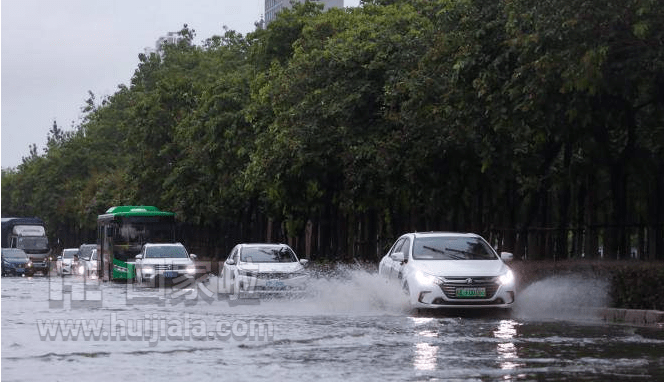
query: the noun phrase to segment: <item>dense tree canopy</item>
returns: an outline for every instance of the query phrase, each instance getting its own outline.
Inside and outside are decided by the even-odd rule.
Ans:
[[[195,32],[185,25],[178,43],[164,45],[159,53],[143,55],[129,85],[120,85],[116,93],[98,101],[92,94],[83,107],[87,118],[73,131],[64,132],[54,122],[43,154],[34,147],[19,167],[2,171],[2,215],[40,216],[47,221],[51,237],[72,246],[95,238],[95,217],[114,204],[147,204],[176,212],[182,224],[182,240],[201,254],[221,256],[240,241],[289,241],[305,257],[336,259],[376,259],[398,234],[414,230],[458,230],[479,232],[499,248],[529,259],[578,257],[664,258],[664,50],[664,2],[656,0],[599,1],[575,0],[506,0],[491,2],[476,0],[372,0],[357,8],[324,10],[310,1],[282,11],[274,22],[245,36],[232,31],[193,45]]]

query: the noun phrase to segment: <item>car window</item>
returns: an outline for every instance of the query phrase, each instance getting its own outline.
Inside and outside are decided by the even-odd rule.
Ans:
[[[22,250],[2,250],[2,255],[7,258],[17,258],[22,259],[27,257],[26,253]]]
[[[229,254],[228,260],[232,260],[236,262],[234,263],[237,263],[238,248],[234,248],[230,255]]]
[[[392,248],[389,253],[390,255],[394,253],[399,252],[402,246],[405,239],[403,237],[396,242]]]
[[[399,251],[404,253],[404,258],[407,259],[409,258],[410,252],[410,238],[405,238],[405,239]]]
[[[151,246],[145,248],[145,258],[187,258],[188,256],[186,251],[184,247],[178,246]]]
[[[297,258],[290,248],[284,247],[245,247],[242,252],[241,261],[245,262],[262,263],[280,263],[297,262]]]
[[[66,259],[73,259],[74,257],[78,252],[78,250],[65,250],[62,257]]]
[[[492,260],[497,259],[497,255],[493,251],[483,240],[473,237],[423,237],[415,239],[412,258],[420,260]]]

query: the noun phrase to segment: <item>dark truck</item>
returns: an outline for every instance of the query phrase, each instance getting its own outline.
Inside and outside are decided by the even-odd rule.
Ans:
[[[28,256],[32,262],[34,271],[48,275],[50,267],[49,257],[50,253],[48,240],[46,233],[45,224],[42,219],[34,217],[14,217],[10,218],[1,218],[2,235],[1,240],[2,248],[18,248],[23,250]]]

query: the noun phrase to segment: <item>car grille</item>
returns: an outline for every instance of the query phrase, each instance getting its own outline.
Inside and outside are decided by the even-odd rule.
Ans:
[[[489,299],[493,298],[500,285],[497,277],[445,277],[440,287],[446,296],[451,299],[465,300],[474,299]],[[464,287],[473,288],[485,288],[486,292],[486,297],[456,297],[456,289]]]
[[[261,279],[287,279],[299,276],[300,275],[295,273],[281,272],[247,272],[247,276],[256,277],[254,278]]]
[[[155,266],[154,264],[154,269],[158,271],[162,271],[181,270],[185,270],[187,269],[187,265],[166,264],[156,264]]]

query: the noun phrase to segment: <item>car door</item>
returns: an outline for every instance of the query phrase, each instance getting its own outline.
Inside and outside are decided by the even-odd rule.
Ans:
[[[385,275],[391,279],[397,278],[397,269],[400,265],[393,259],[392,254],[399,252],[404,242],[404,238],[399,238],[395,243],[389,252],[385,259],[385,269],[386,267]]]

